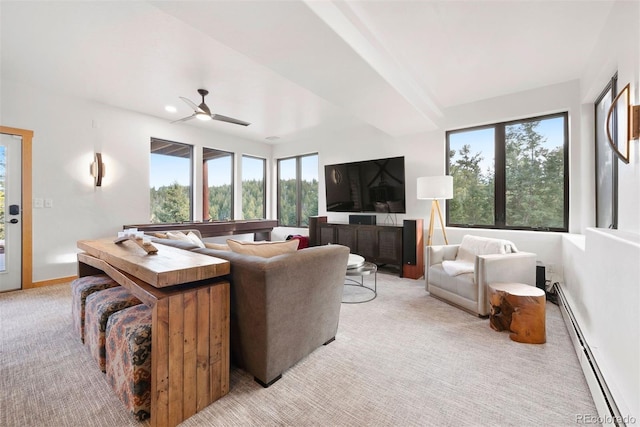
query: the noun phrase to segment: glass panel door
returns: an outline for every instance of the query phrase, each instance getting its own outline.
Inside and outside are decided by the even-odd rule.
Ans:
[[[5,199],[6,177],[6,145],[0,145],[0,272],[6,271],[5,254]]]
[[[0,291],[14,290],[22,287],[21,281],[22,269],[22,226],[21,203],[22,184],[21,179],[21,137],[7,134],[0,134]]]

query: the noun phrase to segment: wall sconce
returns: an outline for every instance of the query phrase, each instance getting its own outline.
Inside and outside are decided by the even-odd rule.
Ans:
[[[640,138],[640,105],[636,105],[634,106],[629,104],[630,92],[630,84],[627,84],[622,90],[614,99],[608,111],[605,125],[607,137],[610,147],[616,156],[626,164],[629,164],[630,148],[630,141]],[[610,128],[610,120],[618,101],[622,97],[623,93],[625,95],[628,127],[627,125],[626,149],[624,153],[620,151],[616,140],[615,144],[612,138]]]
[[[94,161],[90,164],[90,172],[94,179],[94,185],[99,188],[102,184],[102,180],[105,175],[105,166],[103,162],[101,153],[95,153]]]

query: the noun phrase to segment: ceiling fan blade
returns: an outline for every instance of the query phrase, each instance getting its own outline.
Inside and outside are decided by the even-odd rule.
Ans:
[[[210,110],[208,106],[203,102],[198,106],[198,107],[200,111],[201,111],[209,115],[210,116],[212,115]]]
[[[175,123],[187,121],[194,118],[196,115],[195,113],[190,116],[185,117],[174,121],[170,122],[170,124],[174,124]]]
[[[217,120],[226,122],[243,126],[247,126],[251,124],[250,123],[222,115],[216,114],[214,114],[211,116],[213,120]]]
[[[198,106],[195,103],[188,99],[184,97],[179,97],[196,112],[205,112]]]

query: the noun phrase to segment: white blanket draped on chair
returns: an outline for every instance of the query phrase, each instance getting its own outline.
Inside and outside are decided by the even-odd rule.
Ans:
[[[463,238],[457,253],[455,260],[446,260],[442,262],[442,267],[448,275],[453,276],[468,273],[474,272],[475,258],[478,255],[499,254],[514,253],[518,251],[514,243],[508,240],[502,239],[487,238],[475,236],[465,235]]]

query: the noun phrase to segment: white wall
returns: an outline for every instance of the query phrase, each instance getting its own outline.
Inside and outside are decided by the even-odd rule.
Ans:
[[[581,330],[598,366],[602,373],[622,416],[640,418],[640,338],[639,334],[640,318],[640,289],[638,285],[640,277],[640,235],[623,231],[588,228],[583,236],[574,236],[564,239],[562,249],[565,266],[565,280],[562,287]]]
[[[53,209],[33,209],[33,278],[34,282],[76,275],[76,240],[114,236],[124,224],[148,222],[150,216],[149,183],[149,160],[150,138],[154,137],[191,144],[197,147],[206,146],[236,153],[236,174],[240,175],[241,153],[270,159],[272,148],[268,145],[183,125],[171,125],[167,121],[78,99],[56,95],[34,88],[3,80],[0,100],[2,125],[34,131],[33,148],[33,198],[52,198]],[[106,175],[101,188],[95,188],[88,170],[95,152],[102,152],[106,168]],[[201,187],[201,150],[195,149],[194,186]],[[201,202],[195,206],[196,219],[201,218]],[[236,201],[240,200],[240,188],[236,188]]]
[[[640,279],[640,152],[638,140],[631,143],[631,159],[628,165],[619,162],[618,175],[619,200],[618,205],[618,231],[587,228],[595,224],[594,201],[582,198],[579,208],[585,211],[581,226],[584,236],[565,236],[563,243],[564,282],[562,287],[585,338],[623,416],[640,418],[640,319],[638,312],[640,305],[639,287]],[[581,78],[580,95],[582,114],[582,138],[578,141],[584,153],[591,153],[580,158],[583,182],[582,193],[596,194],[593,175],[594,157],[593,103],[614,74],[618,72],[618,89],[631,82],[631,104],[640,104],[640,2],[617,1]]]

